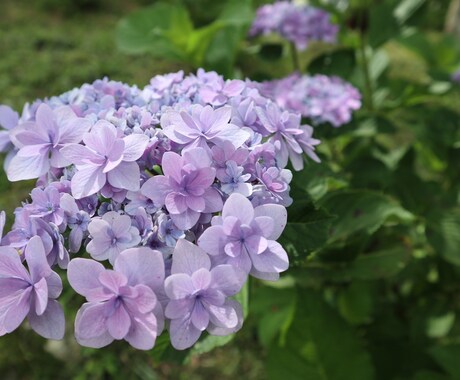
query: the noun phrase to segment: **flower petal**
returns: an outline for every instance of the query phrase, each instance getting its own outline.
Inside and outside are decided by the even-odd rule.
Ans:
[[[80,199],[89,196],[98,192],[105,185],[106,181],[106,174],[103,173],[101,167],[87,165],[83,168],[77,171],[73,177],[72,176],[71,185],[72,194],[75,199]]]
[[[54,299],[58,298],[62,291],[62,281],[60,277],[56,272],[52,271],[51,273],[46,279],[48,290],[48,296],[50,299]]]
[[[33,179],[37,178],[46,173],[47,173],[50,167],[49,165],[49,161],[46,155],[39,154],[41,155],[26,157],[22,157],[18,155],[14,156],[11,160],[6,170],[7,174],[9,180],[13,182],[21,180]]]
[[[250,254],[251,258],[253,264],[255,269],[261,272],[273,272],[277,273],[282,272],[288,269],[289,265],[289,260],[286,252],[282,246],[278,243],[274,241],[268,241],[268,246],[267,250],[260,254]]]
[[[147,247],[141,247],[124,250],[115,261],[114,268],[117,272],[123,273],[127,277],[129,285],[134,286],[138,284],[143,284],[150,287],[153,290],[162,287],[165,275],[164,262],[162,253],[156,250],[153,250]]]
[[[61,306],[57,301],[53,300],[49,300],[47,307],[43,314],[39,316],[31,311],[28,316],[28,318],[31,328],[37,333],[43,337],[47,339],[52,339],[59,340],[63,339],[65,331],[65,319],[63,310]]]
[[[18,252],[14,248],[8,247],[0,247],[0,277],[11,277],[21,279],[29,283],[30,278],[29,274],[22,263]]]
[[[178,350],[183,350],[192,346],[199,338],[201,334],[201,331],[195,327],[191,321],[191,317],[187,317],[182,319],[175,319],[171,321],[169,329],[170,333],[171,343],[174,348]]]
[[[166,196],[172,191],[169,181],[167,177],[161,175],[157,175],[147,180],[143,185],[141,189],[141,193],[145,196],[150,199],[154,202],[155,206],[160,207],[164,205]]]
[[[90,163],[97,163],[101,162],[102,157],[92,150],[85,146],[78,144],[69,144],[60,149],[60,152],[67,160],[76,165],[84,165]]]
[[[123,160],[130,162],[135,161],[141,157],[144,153],[147,146],[149,142],[149,138],[147,136],[140,134],[133,134],[123,138],[125,143],[125,147],[123,155]]]
[[[95,348],[100,348],[108,345],[115,339],[108,333],[105,321],[105,305],[98,303],[85,303],[78,311],[75,322],[75,336],[78,343],[83,346]]]
[[[29,241],[25,249],[25,256],[28,266],[32,281],[37,282],[41,279],[50,275],[52,271],[48,263],[43,244],[39,236],[33,236]]]
[[[202,268],[210,270],[211,264],[209,256],[200,248],[194,244],[184,239],[178,239],[173,255],[173,261],[171,269],[171,273],[185,273],[191,276],[194,272]]]
[[[230,304],[227,303],[221,306],[211,305],[207,305],[207,309],[209,313],[210,321],[218,327],[231,328],[235,328],[238,324],[238,316],[234,307]]]
[[[272,218],[274,222],[274,228],[272,233],[268,236],[263,235],[270,240],[277,240],[281,235],[287,223],[287,212],[286,208],[280,205],[270,204],[266,204],[256,207],[254,210],[254,215],[256,218],[262,216],[266,216]]]
[[[32,288],[30,287],[23,291],[19,292],[11,301],[6,309],[0,311],[0,331],[4,330],[9,333],[15,330],[23,321],[29,312],[30,308],[31,298],[31,292]],[[3,307],[6,305],[0,305]]]
[[[195,288],[191,277],[184,273],[177,273],[170,276],[166,278],[165,283],[165,290],[166,294],[170,299],[175,300],[187,298],[189,296],[194,292]]]
[[[94,289],[100,288],[99,275],[106,270],[103,265],[91,259],[76,258],[71,260],[68,266],[67,273],[68,279],[71,286],[76,292],[83,296],[88,297]]]
[[[202,303],[197,301],[195,304],[194,308],[191,315],[191,319],[193,324],[198,330],[203,331],[207,328],[210,319],[208,311],[203,307]]]
[[[172,152],[165,152],[162,159],[162,166],[163,172],[166,176],[171,177],[177,182],[180,182],[182,178],[181,170],[183,166],[183,160],[181,156],[176,153]]]
[[[33,287],[34,289],[35,313],[38,315],[42,315],[46,309],[48,301],[48,292],[47,283],[45,278],[42,278],[39,282],[35,283]]]
[[[211,255],[220,255],[225,253],[224,250],[225,245],[227,242],[227,236],[224,234],[223,227],[219,225],[211,226],[206,229],[198,239],[198,246]]]
[[[211,287],[222,292],[227,296],[232,296],[236,294],[240,291],[247,279],[247,274],[243,271],[230,265],[218,265],[211,270]]]
[[[125,336],[125,340],[133,347],[140,350],[150,350],[154,347],[156,339],[157,333],[157,320],[153,314],[149,314],[143,317],[133,319],[131,324],[131,328],[127,336]]]
[[[238,321],[237,325],[231,328],[221,327],[215,325],[211,322],[208,327],[207,330],[210,334],[220,336],[225,336],[234,333],[239,330],[240,330],[243,324],[243,313],[241,305],[236,301],[230,299],[226,301],[226,306],[232,307],[235,311],[237,315]]]
[[[123,305],[119,305],[114,311],[107,319],[106,323],[109,334],[115,339],[120,340],[124,338],[128,333],[131,325],[131,321],[130,317],[128,313]]]
[[[170,214],[170,216],[174,223],[178,229],[185,230],[191,229],[191,228],[195,226],[199,219],[201,214],[197,212],[190,209],[186,209],[183,213],[179,214]]]
[[[139,165],[135,162],[121,162],[116,168],[107,173],[107,177],[109,184],[117,188],[132,191],[138,191],[140,187],[140,172]]]
[[[224,219],[228,216],[235,216],[240,220],[242,224],[246,224],[250,225],[254,217],[254,211],[253,207],[251,203],[247,198],[242,195],[237,193],[232,193],[224,204],[222,212],[222,216]]]

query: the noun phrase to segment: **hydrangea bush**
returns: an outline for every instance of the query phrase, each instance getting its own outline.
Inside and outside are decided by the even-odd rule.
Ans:
[[[287,253],[277,241],[286,225],[288,206],[293,202],[288,193],[292,174],[287,167],[289,159],[295,170],[303,169],[305,155],[316,161],[315,146],[320,142],[312,136],[313,128],[301,123],[301,113],[286,110],[265,96],[260,85],[251,81],[225,80],[216,73],[199,70],[197,74],[185,76],[180,72],[154,77],[144,89],[104,79],[57,96],[25,105],[21,116],[6,106],[0,106],[1,149],[8,154],[4,167],[10,181],[37,179],[30,201],[17,208],[12,229],[2,237],[0,251],[0,335],[11,333],[27,318],[32,329],[45,338],[62,339],[65,331],[65,317],[58,299],[64,285],[60,276],[66,274],[68,282],[75,292],[86,298],[76,316],[75,337],[82,346],[98,348],[122,339],[137,349],[148,350],[154,347],[156,339],[166,328],[175,349],[185,349],[194,345],[204,330],[213,335],[229,335],[242,327],[243,319],[242,307],[234,298],[250,276],[275,282],[289,264]],[[0,222],[3,231],[6,216],[2,213]]]

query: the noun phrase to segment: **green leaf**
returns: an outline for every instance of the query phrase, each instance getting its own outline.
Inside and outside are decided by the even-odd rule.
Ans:
[[[252,0],[227,0],[225,6],[217,20],[223,20],[228,25],[243,27],[247,27],[252,23],[254,16],[254,12],[252,8]]]
[[[157,3],[153,5],[131,13],[119,22],[116,34],[117,44],[120,50],[132,54],[149,53],[155,56],[170,59],[184,59],[184,53],[182,49],[184,46],[184,38],[189,35],[191,28],[191,23],[188,17],[187,11],[182,7],[176,5],[164,3]]]
[[[451,312],[447,312],[446,314],[438,316],[434,316],[430,317],[427,321],[427,330],[426,332],[428,337],[433,338],[441,338],[446,336],[450,331],[455,321],[455,313]]]
[[[201,354],[209,352],[218,347],[223,346],[230,342],[234,338],[234,334],[224,336],[216,336],[208,335],[203,339],[197,342],[193,347],[190,352],[192,354]]]
[[[191,33],[188,37],[187,45],[186,49],[187,55],[191,60],[193,65],[197,67],[203,66],[204,61],[206,52],[210,44],[217,33],[219,31],[225,26],[224,22],[218,20],[204,27],[197,29]]]
[[[394,15],[397,20],[401,24],[405,23],[425,2],[427,0],[404,0],[399,3],[399,5],[395,8],[394,13]]]
[[[263,44],[260,49],[259,54],[261,58],[267,61],[277,61],[281,59],[283,54],[283,45],[278,43],[269,43],[267,44]]]
[[[399,25],[393,13],[394,11],[392,2],[385,1],[372,6],[370,11],[369,20],[369,44],[374,48],[379,46],[399,34]]]
[[[399,246],[394,248],[375,252],[371,254],[361,255],[351,262],[339,263],[309,262],[304,268],[296,270],[292,268],[291,273],[298,284],[309,286],[317,284],[323,281],[334,282],[344,282],[362,280],[372,280],[389,278],[395,275],[403,269],[407,264],[411,257],[411,252]]]
[[[413,380],[450,380],[452,379],[448,377],[437,372],[425,370],[424,370],[417,372],[412,379]]]
[[[383,194],[366,190],[344,190],[331,193],[320,201],[320,205],[326,209],[330,214],[338,216],[332,223],[330,234],[330,241],[336,241],[340,239],[345,239],[358,232],[363,231],[371,234],[381,227],[383,224],[391,219],[400,222],[411,222],[415,217],[409,212],[403,208],[394,200]]]
[[[304,291],[298,294],[297,310],[293,322],[281,344],[272,346],[269,352],[267,360],[268,378],[275,380],[283,379],[296,380],[348,380],[352,379],[369,380],[374,379],[375,375],[370,356],[362,346],[354,330],[328,305],[324,301],[321,295],[312,291]]]
[[[187,49],[190,35],[194,31],[194,27],[192,22],[186,9],[181,7],[175,7],[171,11],[169,25],[165,29],[164,33],[168,38],[177,48],[182,49]]]
[[[323,197],[329,190],[343,187],[347,184],[340,174],[334,173],[326,163],[315,163],[307,162],[305,167],[302,171],[296,172],[291,183],[291,195],[294,199],[295,202],[304,198],[306,193],[315,201]],[[295,211],[295,206],[289,212]]]
[[[458,362],[460,355],[460,344],[451,344],[449,345],[441,345],[433,347],[429,352],[436,362],[454,379],[460,379],[460,367]]]
[[[338,305],[340,312],[345,319],[352,324],[358,324],[369,323],[371,320],[375,305],[375,293],[371,283],[363,281],[354,281],[345,289],[339,294]]]
[[[460,209],[455,209],[448,212],[433,215],[428,219],[427,232],[427,236],[429,241],[435,249],[437,253],[447,261],[456,265],[460,265]]]
[[[250,0],[232,0],[227,2],[218,19],[219,22],[223,22],[225,27],[217,32],[208,47],[204,60],[204,66],[209,69],[215,70],[225,76],[230,77],[234,75],[233,71],[236,58],[241,42],[246,37],[247,29],[253,20],[253,12]]]
[[[250,307],[251,313],[258,322],[257,325],[258,337],[263,346],[267,346],[272,342],[275,337],[292,319],[293,313],[295,309],[295,292],[292,288],[284,289],[277,289],[266,286],[255,287]]]
[[[117,30],[117,42],[120,49],[128,53],[149,53],[159,57],[170,59],[187,61],[196,67],[204,67],[214,69],[213,65],[220,64],[225,61],[227,65],[225,72],[229,73],[234,62],[239,43],[245,34],[244,28],[248,27],[252,19],[252,12],[249,1],[240,2],[233,0],[226,4],[220,16],[213,22],[205,26],[195,29],[193,25],[187,10],[178,4],[158,3],[130,14],[119,23]],[[219,45],[213,44],[218,35],[226,27],[231,33],[231,38],[224,41],[220,38]],[[208,56],[208,50],[213,47]]]
[[[321,55],[310,62],[308,66],[308,71],[313,74],[319,73],[326,75],[337,75],[346,78],[350,76],[356,66],[356,55],[354,49],[344,48],[340,48],[340,49]]]
[[[243,286],[239,293],[232,297],[239,302],[242,308],[244,318],[246,318],[248,314],[249,310],[249,279]]]
[[[322,209],[317,209],[304,214],[302,221],[296,222],[289,222],[286,226],[280,241],[285,248],[296,256],[302,258],[306,256],[309,253],[320,248],[327,242],[330,225],[335,218]]]
[[[383,49],[378,49],[372,56],[369,63],[369,72],[370,76],[373,81],[376,81],[386,69],[388,66],[390,62],[388,55]]]

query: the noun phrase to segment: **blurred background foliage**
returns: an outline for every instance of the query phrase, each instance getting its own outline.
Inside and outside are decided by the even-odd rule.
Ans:
[[[289,222],[282,239],[293,265],[278,284],[250,281],[248,315],[243,328],[230,343],[206,338],[190,352],[174,352],[163,337],[152,352],[136,352],[121,342],[100,350],[79,348],[72,338],[71,325],[65,342],[47,342],[24,328],[0,340],[0,370],[4,379],[26,379],[212,379],[367,380],[452,380],[460,378],[460,191],[460,86],[450,82],[451,73],[460,67],[460,36],[444,32],[446,19],[456,0],[317,0],[310,3],[329,10],[340,27],[340,41],[337,45],[314,44],[298,57],[302,72],[338,75],[358,87],[363,94],[364,106],[349,124],[336,130],[329,125],[315,126],[315,136],[322,140],[319,150],[322,164],[310,163],[303,172],[296,173],[290,190],[295,202],[289,210]],[[190,72],[200,66],[234,77],[261,79],[281,78],[294,70],[288,45],[273,35],[251,40],[245,37],[256,8],[264,1],[234,0],[133,1],[85,0],[2,0],[0,19],[0,101],[20,109],[25,102],[60,93],[103,76],[141,85],[154,75],[183,69]],[[0,179],[0,206],[10,216],[32,187],[30,183],[9,184],[3,174]],[[67,292],[63,300],[69,322],[82,300]]]

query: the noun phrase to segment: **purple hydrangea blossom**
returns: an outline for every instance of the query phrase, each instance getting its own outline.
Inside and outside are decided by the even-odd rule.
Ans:
[[[200,90],[199,95],[202,101],[208,104],[215,106],[221,106],[227,103],[228,99],[237,96],[241,94],[245,87],[244,81],[238,80],[231,80],[225,81],[221,78],[216,78],[216,80],[206,83]]]
[[[37,178],[48,172],[51,167],[60,168],[67,166],[71,163],[61,154],[60,150],[64,145],[74,143],[79,143],[82,139],[84,133],[88,131],[91,126],[91,121],[77,117],[69,107],[62,107],[54,110],[45,104],[41,104],[38,108],[36,113],[34,122],[27,122],[21,123],[15,128],[11,132],[12,141],[19,150],[8,165],[7,172],[9,181],[14,181]]]
[[[241,148],[236,149],[230,142],[226,142],[220,146],[215,146],[211,148],[212,156],[213,166],[216,167],[216,175],[225,175],[227,168],[227,162],[232,161],[236,163],[238,167],[239,166],[243,165],[246,161],[249,155],[249,151],[247,149]]]
[[[125,212],[133,216],[137,211],[139,207],[144,208],[147,213],[152,214],[158,211],[158,208],[154,205],[152,200],[139,192],[128,192],[125,199],[130,200],[125,207]]]
[[[91,239],[87,246],[88,253],[96,260],[109,260],[112,265],[120,252],[128,248],[135,247],[141,240],[138,229],[132,225],[131,217],[125,215],[121,215],[114,211],[106,212],[101,218],[93,218],[89,224],[88,229]]]
[[[300,125],[301,118],[299,114],[281,110],[275,104],[271,103],[264,109],[260,108],[256,109],[260,119],[265,128],[273,134],[269,141],[275,146],[278,166],[284,168],[287,164],[289,158],[295,170],[301,170],[303,167],[303,159],[302,154],[305,152],[310,157],[318,162],[320,161],[314,150],[314,146],[318,145],[320,141],[311,137],[310,130],[301,128]]]
[[[330,22],[330,14],[320,9],[311,6],[299,5],[286,1],[280,1],[273,4],[268,4],[261,7],[257,10],[256,17],[252,25],[249,33],[251,36],[264,35],[272,33],[277,33],[291,42],[295,44],[296,48],[300,50],[305,50],[312,41],[323,41],[329,43],[335,43],[338,31],[338,27]]]
[[[236,161],[228,161],[226,165],[226,170],[217,174],[217,177],[221,183],[221,189],[225,194],[229,195],[233,193],[239,193],[245,196],[245,197],[249,197],[252,193],[252,185],[246,182],[252,177],[250,173],[243,174],[244,170],[243,166],[237,166]]]
[[[169,89],[170,89],[173,84],[182,82],[185,73],[181,70],[180,72],[163,75],[159,75],[152,78],[150,82],[151,86],[155,89],[156,93],[156,98],[161,98],[165,93]]]
[[[46,259],[45,251],[40,237],[36,236],[30,240],[25,251],[25,259],[28,266],[28,271],[23,265],[17,251],[10,247],[0,247],[0,336],[10,333],[20,326],[26,316],[32,329],[42,336],[48,339],[62,339],[64,335],[65,323],[63,310],[56,300],[62,291],[62,283],[58,274],[52,271]]]
[[[230,265],[219,265],[211,268],[211,261],[206,253],[202,249],[181,238],[177,244],[173,254],[171,274],[165,281],[165,291],[170,300],[165,308],[165,316],[171,320],[169,327],[172,346],[180,350],[191,347],[198,339],[204,330],[214,335],[227,335],[238,330],[242,324],[242,314],[240,305],[235,301],[227,299],[240,291],[246,279],[245,273]]]
[[[166,112],[161,119],[161,124],[165,134],[168,137],[174,142],[185,145],[185,148],[189,148],[200,147],[209,151],[208,143],[220,145],[229,140],[235,147],[240,147],[249,137],[249,133],[237,126],[229,123],[232,111],[231,107],[222,107],[215,110],[210,106],[193,105],[190,110],[191,114],[185,111],[179,112],[174,111]]]
[[[60,200],[61,194],[54,186],[49,186],[44,189],[36,188],[32,190],[31,194],[32,200],[32,204],[28,205],[28,208],[31,212],[30,216],[36,218],[41,218],[46,221],[54,223],[56,226],[60,226],[64,221],[64,211],[60,205]]]
[[[293,200],[289,195],[290,186],[289,185],[292,179],[292,172],[285,169],[279,169],[273,166],[265,167],[256,162],[256,178],[260,181],[261,185],[255,185],[252,200],[253,205],[257,205],[269,203],[279,204],[286,207],[290,206]]]
[[[40,218],[32,218],[29,210],[25,207],[16,209],[15,214],[15,222],[11,231],[6,234],[2,240],[3,245],[16,248],[21,255],[31,239],[36,236],[39,236],[43,244],[49,265],[53,266],[57,264],[64,269],[66,268],[69,260],[69,255],[67,250],[64,245],[64,239],[55,223],[47,222]]]
[[[12,230],[7,233],[3,238],[2,242],[4,245],[12,247],[16,249],[20,252],[22,252],[32,237],[36,236],[40,236],[42,243],[44,246],[47,253],[51,251],[53,247],[53,241],[50,235],[40,227],[40,219],[32,218],[30,216],[30,211],[23,207],[20,207],[15,210],[15,221]]]
[[[59,265],[59,268],[66,269],[70,259],[68,251],[65,245],[65,240],[58,227],[53,223],[44,221],[43,219],[37,218],[36,220],[37,230],[37,234],[41,237],[43,241],[51,240],[51,248],[47,254],[47,259],[50,266]]]
[[[220,195],[216,189],[211,186],[214,181],[216,170],[211,167],[211,160],[207,152],[201,148],[196,148],[183,152],[182,156],[172,152],[168,152],[164,154],[162,162],[164,175],[156,175],[145,182],[141,189],[142,194],[152,199],[155,205],[159,207],[165,206],[173,221],[179,229],[190,229],[196,224],[202,213],[210,213],[220,211],[223,203]]]
[[[232,194],[225,203],[222,212],[222,216],[212,218],[212,226],[205,230],[198,240],[198,245],[211,256],[215,264],[229,264],[251,274],[255,277],[270,280],[275,280],[279,277],[279,273],[285,271],[288,267],[289,263],[287,254],[281,245],[276,242],[283,230],[287,222],[287,212],[283,206],[272,204],[262,205],[254,208],[249,200],[240,194]]]
[[[322,75],[307,76],[306,75],[293,74],[285,78],[263,83],[258,87],[264,95],[274,100],[280,107],[291,111],[300,113],[305,117],[309,118],[314,124],[329,123],[335,127],[339,127],[349,122],[351,119],[353,111],[360,109],[361,105],[361,95],[357,89],[350,84],[337,77]]]
[[[139,207],[132,217],[132,222],[133,226],[137,228],[139,232],[141,239],[141,243],[145,242],[153,231],[153,223],[152,216],[146,212],[146,210],[141,207]]]
[[[118,136],[117,129],[111,123],[101,120],[94,125],[90,133],[85,134],[83,138],[85,145],[75,144],[69,144],[62,149],[62,155],[77,167],[77,171],[71,182],[73,196],[77,199],[89,196],[101,190],[106,183],[116,188],[134,191],[138,190],[140,186],[140,173],[139,166],[135,161],[141,157],[148,143],[148,138],[143,135],[131,135],[123,138]]]
[[[157,219],[158,227],[158,237],[160,241],[166,244],[166,246],[173,248],[176,246],[177,240],[185,238],[185,234],[183,230],[178,229],[174,224],[174,223],[166,214],[162,213]]]
[[[76,258],[69,263],[68,278],[71,286],[78,293],[86,297],[87,301],[78,312],[75,323],[75,336],[80,345],[97,348],[106,346],[115,340],[125,340],[132,346],[141,350],[149,350],[153,348],[157,336],[163,330],[164,320],[162,316],[163,312],[156,293],[162,289],[165,274],[162,253],[144,247],[129,249],[121,252],[115,261],[113,270],[106,270],[102,264],[89,259]]]
[[[257,132],[260,132],[260,127],[257,123],[257,115],[255,111],[255,107],[256,105],[253,99],[249,98],[243,99],[240,97],[232,99],[233,111],[231,121],[231,123],[237,125],[242,128],[245,127],[249,127]]]
[[[83,239],[88,235],[88,226],[90,222],[91,218],[89,214],[85,211],[79,209],[76,202],[74,198],[69,194],[64,193],[61,197],[60,202],[60,208],[64,211],[66,219],[66,223],[71,230],[69,236],[69,252],[74,253],[78,252],[80,250]]]

